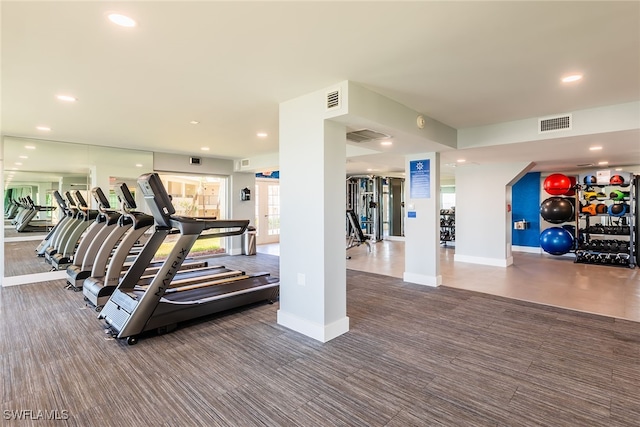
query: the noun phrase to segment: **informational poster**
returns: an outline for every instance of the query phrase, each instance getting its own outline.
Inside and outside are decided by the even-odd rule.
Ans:
[[[430,159],[418,160],[410,161],[410,198],[415,199],[419,199],[430,198]]]

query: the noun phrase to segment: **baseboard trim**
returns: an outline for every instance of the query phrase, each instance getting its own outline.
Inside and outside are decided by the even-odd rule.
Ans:
[[[329,341],[349,331],[349,318],[346,316],[341,319],[326,325],[323,325],[309,321],[293,314],[278,310],[277,315],[277,323],[280,325],[324,343]]]
[[[462,262],[501,267],[507,267],[513,264],[513,257],[509,257],[505,259],[489,258],[483,257],[479,257],[457,254],[457,252],[454,256],[454,262]]]
[[[439,287],[442,283],[442,275],[434,276],[429,276],[420,274],[405,272],[403,274],[403,281],[416,284],[433,287]]]

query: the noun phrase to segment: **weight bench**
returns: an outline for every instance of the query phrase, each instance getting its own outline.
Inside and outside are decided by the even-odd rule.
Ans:
[[[359,246],[366,243],[369,252],[371,252],[371,246],[369,241],[369,237],[364,234],[360,226],[358,218],[353,210],[347,210],[346,214],[350,224],[351,231],[348,240],[346,250]],[[350,256],[347,256],[347,260],[351,258]]]

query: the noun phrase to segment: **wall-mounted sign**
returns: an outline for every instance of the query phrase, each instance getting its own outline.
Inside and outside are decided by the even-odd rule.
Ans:
[[[410,161],[410,198],[415,199],[426,198],[430,198],[430,162],[429,158],[424,160],[416,160]]]
[[[416,211],[408,211],[408,218],[416,218],[416,216],[417,218]]]

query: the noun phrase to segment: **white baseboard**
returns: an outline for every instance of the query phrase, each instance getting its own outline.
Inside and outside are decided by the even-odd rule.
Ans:
[[[309,321],[293,314],[285,312],[280,309],[277,313],[277,323],[290,329],[324,343],[329,341],[349,331],[349,319],[347,316],[329,324],[323,325]]]
[[[405,272],[403,274],[403,281],[416,284],[434,287],[439,287],[442,283],[442,275],[434,276],[429,276],[420,274]]]
[[[2,278],[2,287],[6,287],[26,284],[42,282],[63,279],[67,278],[67,274],[66,270],[60,270],[54,271],[41,273],[37,273],[25,275],[6,277]]]
[[[507,267],[513,264],[513,257],[509,257],[505,259],[489,258],[463,255],[455,253],[454,258],[454,262],[463,262],[477,264],[502,267]]]
[[[539,254],[543,253],[542,249],[539,247],[519,246],[512,246],[512,251],[515,252],[521,252]]]

